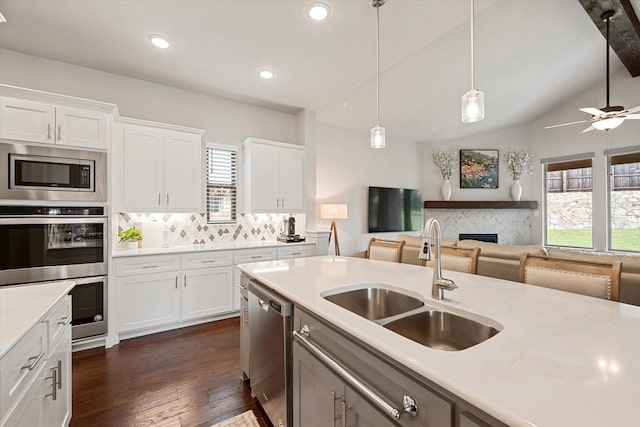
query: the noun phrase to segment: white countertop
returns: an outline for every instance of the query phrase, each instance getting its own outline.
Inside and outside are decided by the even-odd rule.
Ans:
[[[486,277],[446,271],[444,276],[456,281],[460,289],[446,293],[446,301],[433,301],[430,296],[432,269],[425,267],[354,258],[328,256],[239,265],[242,270],[291,300],[376,348],[390,357],[509,425],[528,426],[640,426],[640,407],[637,403],[637,395],[640,390],[640,307]],[[421,295],[427,304],[443,306],[450,311],[461,310],[492,319],[503,326],[503,330],[489,340],[467,349],[455,352],[439,351],[416,343],[323,299],[319,294],[329,290],[363,283],[382,283]]]
[[[135,256],[168,254],[207,251],[227,250],[236,249],[245,249],[269,247],[287,247],[299,245],[311,245],[315,244],[309,241],[285,243],[272,240],[267,241],[231,242],[211,244],[176,245],[167,247],[149,248],[141,248],[130,250],[117,248],[113,255],[113,258]]]
[[[0,358],[15,344],[20,340],[29,329],[39,321],[47,311],[51,308],[75,286],[75,281],[61,281],[33,284],[29,285],[7,286],[0,287]]]

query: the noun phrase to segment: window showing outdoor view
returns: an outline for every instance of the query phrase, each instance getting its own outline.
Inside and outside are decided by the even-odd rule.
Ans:
[[[546,164],[546,245],[586,248],[593,248],[593,226],[592,217],[593,209],[592,186],[592,159],[588,159]]]
[[[611,166],[610,173],[611,177],[610,190],[610,213],[611,241],[610,246],[612,250],[633,251],[640,251],[640,153],[633,153],[623,155],[611,156],[610,161]]]

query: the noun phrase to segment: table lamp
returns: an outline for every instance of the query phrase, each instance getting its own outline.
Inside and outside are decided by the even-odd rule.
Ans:
[[[329,237],[329,245],[333,234],[334,239],[335,255],[340,256],[337,228],[335,220],[338,219],[348,219],[348,211],[347,204],[320,204],[320,219],[330,219],[332,220]]]

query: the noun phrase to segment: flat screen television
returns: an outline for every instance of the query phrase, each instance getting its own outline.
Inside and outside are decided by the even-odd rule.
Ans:
[[[422,221],[421,194],[419,190],[411,189],[376,187],[369,187],[368,212],[368,227],[369,233],[380,232],[415,231],[422,229]]]

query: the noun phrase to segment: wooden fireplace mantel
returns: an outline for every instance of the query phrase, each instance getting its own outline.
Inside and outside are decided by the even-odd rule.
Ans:
[[[424,208],[427,209],[538,209],[538,201],[424,201]]]

